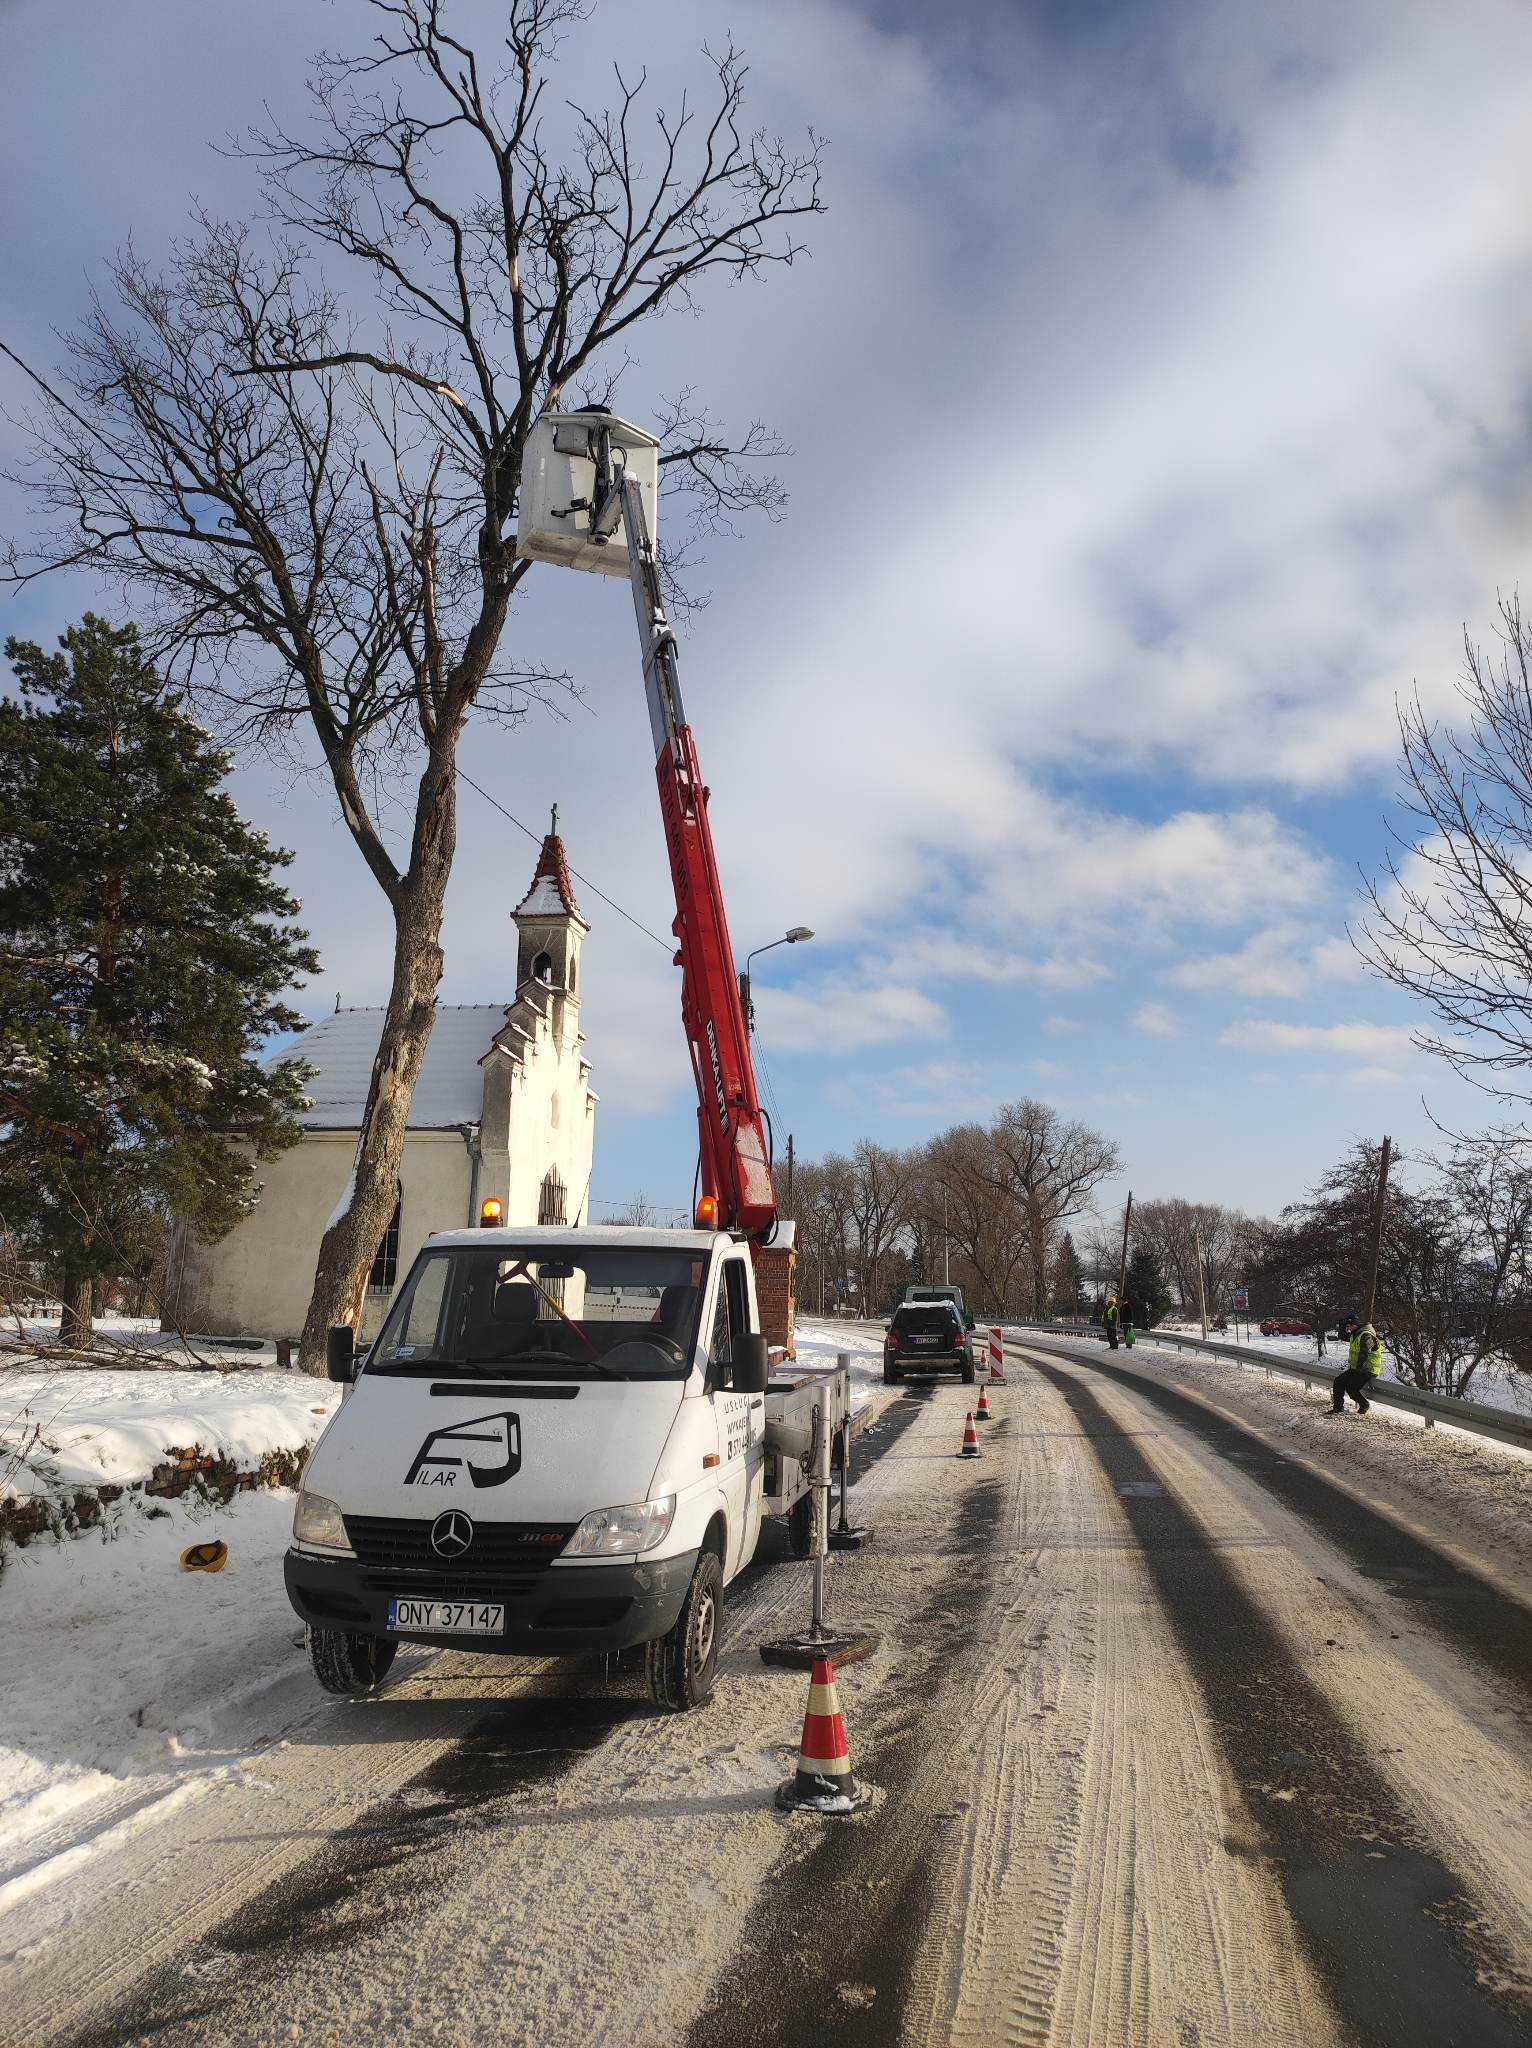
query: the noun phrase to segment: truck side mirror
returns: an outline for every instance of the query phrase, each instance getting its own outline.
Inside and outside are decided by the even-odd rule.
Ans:
[[[327,1335],[327,1376],[333,1382],[348,1384],[353,1380],[355,1364],[355,1335],[350,1325],[330,1326]]]
[[[735,1337],[732,1348],[732,1383],[734,1391],[752,1394],[765,1394],[770,1373],[769,1347],[765,1335],[747,1334]]]

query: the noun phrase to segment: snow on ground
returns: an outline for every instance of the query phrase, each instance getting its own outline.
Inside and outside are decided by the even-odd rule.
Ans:
[[[95,1317],[91,1364],[104,1368],[177,1369],[190,1365],[225,1370],[256,1363],[275,1364],[276,1349],[274,1340],[253,1338],[217,1339],[195,1336],[184,1338],[162,1331],[156,1318],[106,1314]],[[53,1359],[58,1340],[59,1310],[55,1307],[18,1320],[8,1319],[0,1330],[9,1345],[36,1345],[38,1357],[63,1365],[81,1362],[74,1353]],[[0,1357],[0,1367],[12,1364],[20,1354],[13,1350]]]
[[[839,1353],[849,1353],[853,1413],[868,1405],[883,1385],[883,1354],[884,1330],[880,1324],[799,1319],[796,1330],[798,1366],[816,1370],[834,1369]]]
[[[193,1447],[230,1458],[242,1470],[254,1470],[265,1453],[313,1445],[339,1400],[339,1388],[306,1375],[252,1370],[228,1374],[69,1366],[40,1369],[0,1369],[0,1496],[58,1492],[72,1487],[143,1482],[172,1449]]]
[[[94,1532],[71,1542],[42,1541],[11,1552],[0,1585],[0,1909],[79,1868],[82,1861],[242,1767],[248,1747],[272,1726],[270,1689],[288,1673],[307,1680],[300,1628],[285,1597],[281,1561],[291,1529],[292,1493],[256,1491],[220,1507],[193,1499],[164,1505],[154,1520],[135,1521],[131,1537],[111,1541]],[[229,1562],[219,1574],[184,1573],[177,1561],[186,1545],[218,1537],[229,1545]]]
[[[1388,1505],[1408,1522],[1426,1516],[1489,1566],[1532,1575],[1532,1452],[1440,1425],[1430,1430],[1410,1414],[1375,1403],[1365,1418],[1348,1409],[1344,1421],[1329,1416],[1329,1389],[1315,1390],[1284,1376],[1265,1377],[1252,1365],[1175,1350],[1141,1335],[1132,1354],[1118,1353],[1118,1360],[1205,1395],[1237,1417],[1269,1431],[1280,1445]],[[1087,1362],[1106,1356],[1099,1339],[1075,1339]],[[1019,1345],[1043,1333],[1019,1329],[1010,1334]],[[1325,1377],[1342,1368],[1328,1359],[1319,1363]],[[1312,1358],[1312,1349],[1297,1354],[1306,1362]]]

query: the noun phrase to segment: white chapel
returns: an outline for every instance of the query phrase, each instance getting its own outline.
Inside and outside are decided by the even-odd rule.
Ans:
[[[579,1025],[583,942],[590,928],[576,903],[555,810],[530,887],[512,915],[517,932],[517,987],[512,1003],[439,1007],[411,1107],[396,1209],[373,1266],[361,1330],[373,1335],[395,1287],[430,1232],[474,1225],[486,1197],[499,1197],[508,1224],[584,1220],[588,1212],[596,1102]],[[302,1059],[313,1067],[301,1143],[257,1169],[262,1188],[256,1207],[216,1244],[200,1244],[177,1231],[167,1321],[191,1333],[295,1338],[303,1327],[320,1239],[348,1181],[384,1013],[381,1008],[338,1009],[277,1058]]]

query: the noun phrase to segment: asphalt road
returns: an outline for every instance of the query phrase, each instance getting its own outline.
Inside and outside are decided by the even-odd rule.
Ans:
[[[840,1677],[855,1763],[877,1798],[867,1815],[837,1825],[776,1814],[772,1795],[795,1753],[804,1681],[762,1667],[755,1645],[804,1619],[807,1572],[774,1550],[735,1590],[716,1700],[701,1715],[655,1718],[635,1684],[587,1669],[420,1656],[372,1703],[328,1703],[227,1785],[134,1840],[72,1900],[39,1902],[0,2010],[4,2042],[595,2044],[1008,2043],[1095,2048],[1211,2048],[1214,2043],[1487,2048],[1532,2040],[1532,1617],[1512,1588],[1476,1573],[1445,1529],[1389,1512],[1155,1367],[1030,1341],[1014,1346],[978,1461],[957,1459],[966,1390],[915,1386],[894,1396],[870,1435],[855,1499],[876,1540],[832,1567],[833,1609],[877,1623],[884,1649]]]

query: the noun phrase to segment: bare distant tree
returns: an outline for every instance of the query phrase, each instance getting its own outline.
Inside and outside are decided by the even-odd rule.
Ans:
[[[1233,1288],[1244,1278],[1259,1248],[1263,1226],[1242,1212],[1216,1203],[1194,1203],[1182,1198],[1148,1198],[1135,1203],[1131,1225],[1131,1244],[1155,1252],[1183,1307],[1194,1313],[1198,1306],[1196,1267],[1197,1245],[1200,1239],[1209,1312],[1228,1307]]]
[[[409,1103],[434,1019],[444,899],[455,847],[457,744],[472,713],[512,720],[556,682],[503,645],[510,604],[530,565],[514,553],[525,439],[543,409],[609,397],[639,328],[668,307],[694,308],[702,286],[751,278],[800,254],[797,222],[821,210],[819,140],[792,147],[744,124],[745,63],[732,45],[711,54],[712,105],[650,109],[644,79],[618,79],[610,108],[559,110],[562,150],[543,127],[550,67],[562,36],[587,16],[585,0],[509,0],[501,46],[480,53],[455,33],[447,0],[369,0],[378,34],[362,52],[316,59],[312,127],[257,131],[239,149],[264,176],[271,231],[200,216],[163,274],[130,251],[117,260],[57,379],[17,360],[36,390],[35,459],[22,474],[54,524],[7,560],[11,582],[79,565],[112,579],[155,626],[154,652],[216,707],[230,733],[322,761],[341,817],[395,921],[392,981],[350,1188],[324,1238],[302,1345],[303,1364],[318,1370],[329,1324],[357,1321],[367,1273],[393,1208]],[[662,413],[667,485],[689,495],[704,526],[723,527],[738,507],[780,508],[781,486],[754,465],[781,450],[759,422],[732,438],[685,392]],[[384,787],[403,776],[415,785],[391,831]]]
[[[1443,1029],[1418,1041],[1463,1074],[1507,1099],[1526,1100],[1532,1092],[1521,1077],[1532,1063],[1532,633],[1515,594],[1499,603],[1498,650],[1488,651],[1465,634],[1465,665],[1458,687],[1467,722],[1449,730],[1428,719],[1418,694],[1398,711],[1406,810],[1414,823],[1386,862],[1384,876],[1365,885],[1370,911],[1354,942],[1372,971],[1427,1003]]]
[[[995,1190],[990,1135],[978,1124],[953,1127],[932,1140],[924,1152],[912,1195],[923,1221],[925,1237],[939,1262],[944,1238],[949,1242],[953,1262],[969,1269],[974,1290],[970,1308],[1000,1311],[1021,1306],[1014,1298],[1018,1268],[1026,1261],[1028,1248],[1024,1214],[1015,1200]],[[944,1278],[939,1264],[933,1264],[924,1277],[934,1282]]]
[[[860,1305],[864,1314],[881,1313],[892,1254],[907,1235],[912,1215],[920,1155],[861,1140],[850,1157],[848,1229],[849,1247],[859,1282]]]
[[[1032,1302],[1044,1305],[1048,1298],[1048,1260],[1059,1229],[1088,1209],[1096,1187],[1120,1169],[1120,1154],[1112,1141],[1079,1121],[1065,1118],[1049,1106],[1029,1098],[1002,1107],[990,1129],[991,1181],[997,1193],[1017,1204],[1024,1218]]]

